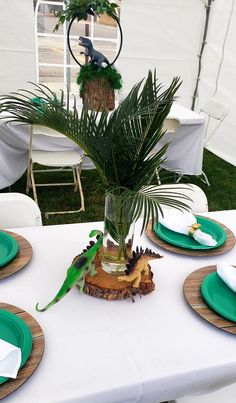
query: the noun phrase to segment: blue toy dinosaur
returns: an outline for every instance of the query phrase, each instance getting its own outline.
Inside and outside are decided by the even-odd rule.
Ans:
[[[107,58],[100,52],[94,49],[93,46],[92,42],[90,39],[80,36],[79,39],[80,40],[79,45],[84,47],[85,49],[86,50],[79,53],[90,57],[89,63],[93,64],[98,67],[102,67],[102,63],[106,63],[107,65],[111,65],[110,64]]]
[[[46,310],[51,306],[60,301],[76,284],[79,288],[80,292],[82,292],[84,287],[86,273],[93,277],[96,273],[94,261],[95,257],[98,252],[103,240],[103,233],[98,230],[92,230],[89,236],[92,237],[97,236],[97,242],[90,241],[90,245],[84,251],[84,253],[75,259],[72,264],[67,271],[67,275],[66,278],[57,294],[52,301],[43,308],[39,310],[38,302],[36,306],[36,311],[42,312]]]

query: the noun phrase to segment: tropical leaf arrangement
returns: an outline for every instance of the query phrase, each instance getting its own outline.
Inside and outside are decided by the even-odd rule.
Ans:
[[[108,225],[118,241],[124,239],[131,223],[143,216],[142,232],[151,218],[158,221],[158,215],[161,210],[160,204],[183,209],[187,208],[188,197],[167,188],[163,190],[156,185],[151,185],[157,169],[165,159],[165,155],[169,144],[165,144],[158,152],[152,152],[164,135],[163,124],[170,110],[175,95],[180,85],[180,78],[174,78],[169,87],[165,90],[158,82],[155,71],[149,71],[147,78],[134,86],[126,97],[111,114],[106,110],[99,112],[89,110],[86,101],[79,113],[75,96],[73,103],[73,110],[69,106],[69,92],[61,91],[59,98],[49,88],[42,84],[35,84],[32,91],[23,89],[16,93],[0,97],[1,111],[10,113],[8,123],[13,122],[46,126],[65,135],[79,145],[94,163],[99,174],[106,187],[106,194],[113,195],[117,202],[117,215],[121,217],[125,208],[129,203],[129,218],[125,224],[118,225],[119,219],[115,220]],[[41,98],[41,104],[35,103],[35,98]]]
[[[70,21],[75,18],[78,21],[83,20],[87,20],[88,15],[97,15],[105,13],[113,18],[117,20],[118,16],[116,10],[118,6],[115,2],[110,3],[108,0],[72,0],[68,1],[64,0],[65,8],[57,13],[58,21],[53,31],[57,31],[61,25],[63,25],[65,21]]]

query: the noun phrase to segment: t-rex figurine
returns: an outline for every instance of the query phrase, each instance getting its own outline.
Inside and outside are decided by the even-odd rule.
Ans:
[[[143,251],[142,247],[137,247],[135,251],[132,252],[132,256],[128,261],[126,265],[127,268],[124,275],[118,277],[118,281],[120,281],[133,282],[132,286],[135,288],[138,288],[142,277],[142,273],[144,275],[148,275],[149,273],[150,265],[147,263],[151,260],[157,259],[162,257],[162,256],[158,254],[147,248]]]
[[[51,306],[60,301],[73,287],[77,285],[81,293],[83,290],[85,280],[85,276],[89,273],[90,276],[94,276],[96,273],[94,261],[95,257],[98,252],[103,240],[103,233],[98,230],[92,230],[89,235],[89,237],[93,237],[97,235],[97,242],[90,241],[90,245],[85,249],[83,254],[79,255],[73,262],[67,271],[66,278],[57,294],[52,301],[48,304],[42,309],[38,309],[38,302],[36,308],[37,311],[42,312],[46,310]]]
[[[98,51],[93,48],[93,45],[91,40],[82,36],[80,36],[79,39],[79,45],[84,47],[85,49],[86,50],[79,53],[90,57],[90,59],[89,63],[93,64],[98,67],[102,67],[102,63],[107,63],[105,64],[110,65],[110,64],[108,60],[102,53]]]

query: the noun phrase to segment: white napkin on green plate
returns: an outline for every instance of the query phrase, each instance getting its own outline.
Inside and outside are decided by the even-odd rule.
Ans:
[[[16,378],[21,362],[21,349],[1,339],[0,340],[0,376],[12,378]]]
[[[236,268],[227,264],[223,263],[218,263],[216,267],[217,267],[217,273],[221,279],[225,282],[227,286],[233,290],[235,293],[236,291]]]
[[[214,246],[218,243],[214,240],[212,236],[201,231],[198,227],[197,221],[195,217],[192,213],[185,211],[181,211],[176,209],[168,208],[162,208],[164,216],[163,218],[160,213],[159,218],[159,222],[164,226],[172,231],[191,236],[196,240],[199,244],[207,246]]]

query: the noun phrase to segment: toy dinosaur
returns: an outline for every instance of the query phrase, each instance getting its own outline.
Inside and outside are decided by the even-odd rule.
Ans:
[[[57,294],[52,301],[48,304],[42,309],[38,309],[38,302],[36,308],[37,311],[42,312],[46,310],[51,306],[60,301],[73,287],[77,285],[81,293],[83,290],[85,280],[85,276],[88,272],[90,276],[94,276],[96,273],[94,261],[95,257],[98,252],[103,240],[103,233],[98,230],[92,230],[89,235],[91,237],[97,236],[97,242],[90,241],[90,245],[85,249],[83,251],[84,253],[78,256],[73,262],[67,271],[66,278]]]
[[[86,50],[79,53],[90,57],[90,59],[89,63],[93,64],[98,67],[102,67],[102,63],[107,63],[105,64],[110,65],[110,64],[108,60],[102,53],[98,51],[93,48],[93,45],[91,40],[82,36],[80,36],[79,39],[79,45],[84,47],[85,49]]]
[[[149,273],[150,265],[147,263],[151,260],[157,259],[162,257],[162,256],[158,254],[147,248],[144,251],[141,246],[139,250],[138,246],[136,249],[137,250],[132,252],[132,256],[128,261],[126,265],[127,269],[125,271],[125,275],[120,276],[118,277],[118,281],[120,281],[133,282],[132,286],[135,288],[138,288],[142,277],[142,275],[148,275]]]

